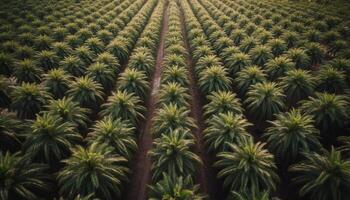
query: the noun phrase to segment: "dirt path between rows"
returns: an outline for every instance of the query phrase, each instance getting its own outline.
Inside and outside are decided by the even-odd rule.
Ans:
[[[134,158],[132,162],[134,165],[132,168],[132,173],[130,181],[126,189],[126,195],[125,200],[147,200],[147,193],[148,185],[151,179],[151,161],[147,154],[152,147],[153,140],[151,131],[152,125],[152,120],[155,113],[156,103],[156,96],[159,90],[162,70],[162,63],[164,55],[164,50],[165,36],[168,30],[168,5],[166,5],[163,14],[163,18],[160,42],[158,47],[156,63],[155,69],[152,76],[151,87],[151,92],[147,104],[147,113],[139,135],[138,144],[139,149]]]
[[[189,71],[188,77],[190,82],[189,86],[189,90],[191,97],[191,103],[190,101],[191,109],[191,114],[198,128],[194,132],[196,141],[195,148],[195,152],[201,159],[204,164],[198,168],[196,179],[196,184],[200,184],[200,192],[208,196],[210,200],[218,199],[223,199],[221,187],[221,184],[218,184],[216,178],[216,174],[211,167],[213,160],[209,154],[207,153],[203,139],[203,131],[205,127],[203,116],[203,101],[204,99],[202,95],[197,86],[197,79],[194,72],[194,63],[190,54],[190,48],[188,43],[186,30],[185,27],[185,21],[183,13],[181,16],[181,28],[186,50],[187,50],[188,54],[186,58],[186,63]]]

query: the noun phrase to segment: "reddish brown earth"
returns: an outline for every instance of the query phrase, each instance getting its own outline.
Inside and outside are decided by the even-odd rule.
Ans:
[[[191,109],[191,115],[195,122],[197,127],[193,132],[196,140],[195,147],[195,153],[199,156],[203,163],[204,164],[197,168],[196,184],[200,184],[200,192],[203,194],[208,195],[209,199],[223,199],[223,193],[221,189],[221,184],[217,183],[216,174],[210,166],[212,165],[213,161],[213,157],[207,153],[203,139],[203,130],[205,129],[205,125],[203,117],[203,97],[197,86],[197,80],[194,71],[194,63],[190,54],[187,55],[186,62],[189,74],[188,77],[190,82],[189,87],[189,92],[191,96],[191,103],[190,101]],[[189,46],[186,33],[185,26],[185,22],[184,15],[181,15],[181,28],[186,50],[189,54]]]
[[[153,140],[151,131],[152,125],[152,120],[154,116],[155,112],[156,104],[156,95],[159,89],[162,70],[162,63],[164,55],[164,48],[165,36],[168,30],[168,15],[167,13],[168,7],[166,4],[163,14],[163,20],[162,25],[161,36],[157,54],[156,64],[155,69],[152,76],[151,87],[151,93],[148,100],[147,105],[147,113],[145,117],[145,120],[141,126],[140,135],[139,134],[138,145],[139,149],[134,158],[132,162],[135,166],[132,166],[132,173],[130,181],[126,189],[126,195],[125,200],[143,200],[147,199],[147,193],[148,185],[151,179],[151,162],[150,158],[147,154],[152,147]]]

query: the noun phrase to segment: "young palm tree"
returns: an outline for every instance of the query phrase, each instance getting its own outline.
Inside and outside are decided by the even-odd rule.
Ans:
[[[221,66],[221,63],[218,57],[214,55],[207,55],[205,56],[200,58],[196,64],[195,69],[195,70],[197,74],[208,68],[212,66]]]
[[[98,83],[102,85],[103,89],[106,91],[108,91],[112,89],[115,83],[114,77],[115,79],[114,71],[106,65],[102,63],[93,63],[87,68],[87,72],[86,75],[91,78]]]
[[[289,71],[294,69],[295,67],[293,61],[285,56],[280,56],[269,60],[266,64],[266,70],[271,80],[275,80],[283,76]]]
[[[213,165],[220,169],[218,176],[220,178],[224,178],[224,187],[236,191],[247,191],[250,193],[257,193],[262,192],[267,190],[272,191],[276,190],[276,185],[279,181],[279,177],[276,173],[277,168],[274,162],[274,156],[264,149],[264,143],[257,142],[255,145],[252,139],[250,139],[245,142],[240,144],[229,144],[231,150],[229,151],[220,153],[217,155],[219,160]]]
[[[41,199],[37,194],[39,192],[48,192],[50,188],[47,171],[46,165],[42,164],[33,163],[29,163],[21,157],[20,157],[19,153],[14,154],[10,154],[9,152],[4,153],[0,151],[0,172],[1,176],[0,183],[1,186],[0,191],[0,198],[5,200],[10,199]]]
[[[167,105],[166,104],[162,104],[160,109],[157,110],[157,114],[155,118],[154,117],[153,133],[156,137],[160,137],[162,135],[167,135],[171,133],[176,129],[178,128],[182,128],[186,130],[188,129],[192,129],[196,127],[192,118],[188,116],[190,112],[188,108],[183,106],[180,107],[175,104],[171,103]]]
[[[323,150],[322,154],[314,152],[310,153],[305,153],[305,160],[301,162],[290,167],[290,171],[296,174],[296,177],[292,181],[301,186],[299,193],[302,196],[306,196],[311,199],[316,200],[327,200],[331,199],[336,200],[344,200],[348,198],[348,192],[350,188],[349,180],[350,178],[350,161],[342,158],[341,153],[333,148],[332,148],[330,152]]]
[[[225,59],[225,66],[227,66],[230,74],[236,76],[236,73],[240,71],[245,68],[251,64],[251,60],[249,55],[244,53],[236,53]]]
[[[111,41],[107,47],[107,50],[115,56],[121,63],[125,63],[127,61],[129,53],[128,47],[127,43],[128,43],[127,39],[122,37],[118,37]]]
[[[81,46],[75,49],[75,54],[85,65],[89,65],[92,64],[94,56],[95,56],[93,52],[91,51],[90,50],[88,47],[85,46]]]
[[[56,42],[52,44],[52,51],[55,52],[56,56],[57,56],[61,59],[62,59],[69,56],[71,53],[72,55],[73,49],[65,42]]]
[[[226,91],[230,90],[231,86],[231,78],[229,78],[226,69],[221,66],[212,66],[208,68],[203,70],[199,75],[199,85],[202,91],[206,94],[208,94],[215,91],[216,92],[221,90],[222,91]]]
[[[236,84],[237,82],[237,86],[236,87],[240,95],[244,96],[247,92],[249,88],[251,85],[255,85],[257,83],[262,83],[266,81],[267,81],[267,75],[266,75],[264,70],[259,67],[255,65],[253,65],[245,68],[238,72],[236,77],[235,80]]]
[[[64,122],[69,122],[75,125],[76,127],[81,128],[86,128],[89,121],[88,114],[89,114],[89,110],[87,108],[83,108],[79,106],[79,103],[75,102],[70,98],[66,97],[61,98],[63,99],[53,100],[49,102],[50,103],[46,106],[47,112],[51,115],[56,115],[62,118]]]
[[[306,44],[306,52],[310,58],[311,62],[311,64],[316,65],[314,64],[319,64],[323,61],[325,57],[326,51],[319,43],[315,42],[311,42]]]
[[[59,58],[57,57],[55,52],[51,51],[49,51],[45,50],[38,53],[37,52],[36,59],[40,67],[46,71],[53,69],[58,67]]]
[[[92,37],[90,38],[85,41],[85,45],[93,52],[96,54],[97,54],[101,53],[104,49],[104,45],[102,41],[98,38],[96,37]]]
[[[0,66],[1,66],[0,70],[0,74],[2,75],[9,76],[11,75],[13,71],[12,67],[14,62],[14,59],[12,55],[7,53],[0,52]]]
[[[346,76],[344,72],[336,69],[332,67],[322,67],[317,74],[317,80],[318,90],[322,92],[334,93],[338,94],[343,92],[347,87]]]
[[[187,92],[188,92],[187,89],[183,87],[179,84],[175,82],[170,82],[168,83],[163,85],[161,90],[159,92],[159,102],[162,102],[160,103],[168,105],[171,103],[179,107],[188,105],[188,103],[187,103],[190,98],[190,97]]]
[[[308,69],[310,66],[311,62],[310,58],[306,52],[306,50],[299,48],[291,48],[293,49],[289,49],[286,53],[286,56],[291,59],[296,64],[294,65],[298,68],[304,69]]]
[[[246,104],[249,114],[260,122],[274,118],[273,115],[281,111],[285,108],[284,100],[284,96],[282,90],[276,83],[272,82],[265,82],[263,83],[258,83],[250,87],[250,88],[247,94],[247,97],[244,103]]]
[[[271,51],[274,56],[279,56],[283,54],[288,48],[287,49],[287,44],[283,41],[285,40],[279,39],[274,39],[270,40],[267,44],[271,50]]]
[[[146,99],[148,92],[149,88],[149,84],[147,80],[147,78],[144,72],[144,71],[131,68],[132,69],[128,68],[118,77],[117,88],[120,90],[125,91],[129,93],[133,93],[137,95],[140,99]]]
[[[3,108],[7,108],[11,103],[11,94],[14,84],[13,79],[10,79],[5,77],[1,75],[0,76],[0,107]]]
[[[208,94],[207,99],[209,103],[204,106],[206,116],[217,115],[215,114],[231,112],[235,114],[241,114],[243,113],[243,109],[239,98],[236,97],[236,94],[229,91],[220,91],[216,92],[212,92],[209,96]]]
[[[96,59],[95,62],[100,63],[102,63],[108,66],[109,69],[113,69],[112,70],[114,73],[114,75],[117,75],[120,71],[121,66],[120,65],[118,59],[111,54],[112,53],[106,52],[102,52],[104,53],[99,54]]]
[[[17,112],[17,116],[22,119],[33,119],[35,116],[42,108],[51,98],[50,94],[45,91],[46,90],[37,84],[23,83],[21,85],[17,86],[15,86],[11,96],[12,101],[11,108]]]
[[[69,97],[73,98],[72,99],[80,104],[80,106],[88,108],[96,108],[103,99],[103,94],[102,90],[103,90],[102,86],[91,78],[87,76],[77,78],[71,83],[70,88],[68,91]]]
[[[153,185],[150,186],[150,192],[149,196],[150,196],[149,200],[168,200],[172,199],[181,200],[200,200],[204,199],[204,196],[200,195],[199,192],[199,185],[194,185],[191,177],[189,176],[186,177],[178,176],[177,177],[171,176],[165,173],[162,174],[162,179]]]
[[[207,122],[208,126],[204,132],[204,137],[210,151],[219,152],[228,151],[230,148],[229,144],[239,144],[251,137],[246,128],[252,125],[241,115],[238,115],[231,112],[225,113],[219,113],[211,117]]]
[[[135,137],[135,131],[133,126],[127,121],[123,120],[119,118],[113,120],[112,117],[108,116],[99,121],[98,120],[92,129],[92,132],[88,133],[88,138],[89,144],[95,143],[98,145],[106,145],[112,149],[114,153],[120,155],[129,160],[131,159],[132,155],[137,149],[137,145]]]
[[[268,147],[276,156],[279,160],[281,165],[287,166],[295,161],[300,158],[302,153],[320,149],[321,145],[319,141],[319,132],[313,125],[314,121],[311,116],[303,114],[298,110],[293,109],[288,112],[276,115],[276,120],[268,122],[273,126],[268,128],[264,135],[267,139]]]
[[[167,55],[164,59],[164,64],[165,68],[169,68],[173,66],[176,66],[185,67],[186,65],[184,56],[176,54],[171,54]]]
[[[214,54],[213,50],[208,46],[206,45],[202,45],[198,47],[193,51],[193,58],[197,61],[199,61],[199,59],[206,56],[212,55]]]
[[[84,75],[84,74],[86,70],[85,66],[81,60],[78,57],[74,56],[67,56],[69,57],[65,57],[60,63],[60,67],[70,74],[76,77]]]
[[[173,177],[177,177],[187,175],[193,176],[196,171],[196,167],[201,164],[200,158],[189,149],[195,144],[193,140],[188,138],[187,134],[177,129],[171,132],[173,133],[164,135],[154,141],[154,148],[149,152],[149,156],[150,156],[153,162],[152,167],[153,174],[152,178],[156,181],[161,178],[162,173],[166,173]]]
[[[140,50],[135,52],[131,55],[129,64],[128,64],[131,68],[144,71],[147,76],[149,77],[155,65],[155,61],[151,53],[146,51]]]
[[[259,44],[258,40],[254,37],[250,36],[251,37],[246,37],[242,42],[239,47],[239,48],[242,52],[246,54],[250,52],[250,50],[254,48]]]
[[[0,113],[0,151],[7,152],[5,151],[12,150],[19,150],[18,148],[20,147],[21,143],[19,136],[20,133],[25,127],[20,120],[17,119],[15,113],[8,112],[7,110],[2,110]]]
[[[97,197],[103,199],[110,200],[121,196],[122,182],[128,179],[126,175],[129,170],[125,166],[126,159],[116,154],[112,153],[112,149],[96,143],[94,143],[86,149],[80,146],[78,146],[72,150],[73,154],[70,158],[64,160],[65,166],[58,174],[59,193],[64,197],[70,197],[80,195],[86,195],[93,194]]]
[[[340,128],[344,127],[345,124],[349,118],[349,113],[347,112],[350,106],[349,102],[348,97],[342,95],[338,95],[326,93],[316,93],[314,98],[311,96],[306,100],[301,101],[301,108],[305,113],[313,116],[315,121],[316,126],[324,133],[330,134],[329,131],[333,131]]]
[[[285,76],[281,78],[281,83],[280,81],[281,86],[283,89],[286,96],[286,98],[290,105],[294,105],[301,100],[306,98],[314,93],[314,91],[316,83],[314,78],[310,72],[306,70],[296,69],[286,72]]]
[[[61,69],[52,69],[54,70],[50,70],[47,74],[44,74],[44,84],[47,89],[48,92],[52,94],[53,98],[58,99],[64,97],[64,96],[66,92],[69,88],[70,80],[71,76],[67,75],[65,71]]]
[[[56,115],[52,115],[44,112],[42,116],[38,115],[30,127],[30,130],[26,136],[26,140],[23,144],[23,149],[25,153],[25,157],[36,162],[44,163],[48,164],[52,167],[56,167],[60,160],[66,158],[70,155],[70,148],[75,144],[82,140],[81,136],[75,132],[75,128],[73,124],[69,122],[64,122],[63,119]]]
[[[36,66],[36,64],[33,60],[27,59],[25,59],[15,63],[14,72],[13,74],[16,78],[18,83],[21,83],[26,82],[31,83],[40,82],[43,72],[41,68]]]
[[[138,122],[140,118],[143,118],[143,114],[145,110],[145,108],[141,105],[141,101],[140,98],[133,93],[129,93],[125,91],[117,90],[117,91],[112,94],[112,95],[108,97],[108,99],[106,103],[102,105],[103,109],[100,113],[101,116],[106,116],[110,115],[113,119],[121,118],[123,120],[128,120],[134,125]]]
[[[260,66],[264,66],[264,65],[269,59],[273,57],[273,56],[269,47],[264,45],[259,45],[255,47],[249,52],[249,54],[250,56],[253,64]]]
[[[189,83],[188,76],[188,72],[186,68],[177,66],[173,66],[169,68],[167,68],[165,69],[162,74],[162,83],[168,83],[175,82],[181,85],[182,86],[187,86]]]

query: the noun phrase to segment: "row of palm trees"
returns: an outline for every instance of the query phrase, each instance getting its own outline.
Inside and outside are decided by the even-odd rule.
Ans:
[[[218,156],[218,161],[213,165],[221,169],[218,176],[224,179],[224,184],[229,190],[233,190],[231,198],[254,198],[251,196],[268,198],[269,192],[276,189],[278,181],[274,159],[280,168],[285,168],[294,163],[300,163],[290,166],[290,172],[299,177],[294,181],[304,186],[300,191],[300,195],[306,195],[315,199],[345,199],[344,193],[329,186],[339,181],[339,185],[346,188],[346,181],[341,178],[332,183],[335,174],[328,172],[330,168],[337,166],[338,161],[344,168],[338,171],[343,177],[347,177],[348,170],[347,165],[348,161],[346,157],[341,157],[340,151],[333,149],[329,152],[325,150],[314,152],[321,147],[319,129],[324,137],[328,134],[334,137],[332,130],[338,130],[345,127],[346,123],[329,123],[329,121],[348,120],[348,108],[349,104],[347,95],[343,91],[338,94],[326,93],[336,91],[330,91],[319,93],[303,94],[304,88],[300,85],[299,90],[292,87],[295,91],[288,93],[291,98],[293,93],[305,95],[298,100],[308,98],[301,102],[302,106],[284,113],[286,106],[284,102],[285,95],[283,89],[288,87],[282,87],[274,83],[265,81],[268,77],[259,65],[264,63],[264,69],[273,62],[254,63],[257,66],[241,65],[241,58],[246,60],[245,55],[240,53],[241,50],[226,44],[235,44],[231,38],[227,38],[225,30],[219,33],[222,28],[218,25],[222,22],[222,27],[229,27],[227,20],[225,22],[225,15],[220,15],[220,10],[208,9],[209,13],[204,10],[212,5],[206,2],[201,5],[195,1],[190,1],[190,7],[181,1],[182,6],[185,10],[187,28],[193,56],[195,58],[202,58],[197,61],[202,71],[204,62],[208,63],[208,66],[220,64],[221,57],[226,69],[230,69],[229,61],[234,61],[239,70],[231,75],[242,86],[246,85],[246,89],[239,87],[244,90],[238,93],[245,98],[244,104],[249,115],[256,114],[251,117],[256,117],[258,122],[269,119],[269,127],[265,132],[263,137],[267,144],[253,143],[251,137],[247,132],[247,127],[251,125],[247,120],[234,116],[243,112],[239,99],[234,95],[222,91],[213,93],[208,97],[210,101],[205,109],[214,103],[213,99],[219,100],[219,92],[225,108],[220,110],[217,114],[208,119],[208,126],[205,137],[209,146]],[[322,183],[317,179],[323,171],[329,173],[329,182]],[[320,184],[323,191],[315,187],[314,191],[308,187],[308,184]],[[224,89],[227,81],[230,77],[222,75],[222,88]],[[312,168],[318,171],[312,178],[307,179],[309,173],[313,174]],[[265,149],[264,144],[275,155],[276,159]],[[329,154],[337,154],[337,160],[330,158]],[[285,70],[289,73],[296,73],[302,70]],[[231,112],[227,102],[231,102],[231,105],[235,105]],[[240,175],[247,173],[248,169],[252,169],[242,179]],[[314,159],[316,157],[322,157],[321,162]],[[328,110],[337,114],[330,116]],[[259,60],[254,61],[254,56],[250,56],[253,62],[259,62]],[[221,2],[215,1],[214,5],[220,5]],[[301,168],[306,163],[308,164],[308,168]],[[211,50],[211,44],[213,46],[216,52]],[[256,175],[262,171],[265,175]],[[189,14],[193,11],[196,16]],[[282,70],[279,66],[275,70]],[[254,171],[255,167],[261,171]],[[215,16],[213,21],[210,15]],[[284,81],[289,80],[283,76]],[[246,74],[251,71],[251,76]],[[289,106],[294,106],[291,101]],[[229,145],[224,141],[230,141]],[[229,123],[219,123],[224,121]],[[244,190],[248,188],[248,192]]]
[[[29,128],[22,136],[18,134],[21,126],[10,126],[22,123],[11,113],[4,112],[1,116],[1,133],[12,141],[21,146],[21,151],[15,154],[5,153],[6,149],[2,149],[0,164],[6,178],[2,185],[7,184],[1,191],[1,199],[35,199],[39,196],[48,196],[42,191],[48,191],[56,181],[59,189],[58,193],[68,199],[90,199],[95,196],[104,199],[111,199],[121,195],[122,185],[127,179],[129,162],[133,153],[137,149],[135,132],[137,123],[142,116],[143,108],[143,101],[137,95],[137,89],[142,89],[142,85],[135,85],[135,79],[128,79],[137,73],[144,76],[145,72],[137,69],[149,65],[150,60],[154,59],[148,44],[156,46],[161,23],[161,19],[163,8],[163,2],[151,1],[146,4],[140,9],[136,9],[135,5],[142,5],[140,0],[126,9],[126,13],[133,16],[115,39],[126,41],[127,48],[126,57],[127,59],[137,40],[136,48],[133,53],[145,56],[140,58],[131,56],[128,69],[135,73],[122,73],[118,79],[116,92],[109,97],[106,103],[102,105],[100,115],[101,119],[94,124],[90,132],[86,129],[90,123],[92,107],[96,105],[97,100],[104,100],[98,96],[104,96],[102,82],[106,80],[105,72],[111,70],[118,70],[120,62],[117,56],[106,52],[99,55],[101,63],[95,62],[89,67],[99,65],[107,65],[106,69],[99,70],[102,74],[98,73],[100,79],[96,80],[88,76],[79,77],[68,86],[77,84],[82,90],[75,90],[78,95],[68,95],[60,99],[51,100],[50,98],[37,109],[42,111],[34,120],[29,122],[23,129]],[[36,85],[43,90],[35,91],[34,83],[23,83],[29,90],[33,90],[40,96],[51,96],[42,85]],[[22,103],[32,109],[35,104],[28,105],[28,99]],[[2,148],[6,148],[10,142],[4,139]],[[85,131],[89,132],[86,138],[85,138]],[[106,62],[113,65],[101,64]],[[152,19],[148,24],[148,18]],[[51,173],[55,173],[54,177]]]
[[[168,14],[169,18],[168,23],[168,31],[165,37],[165,54],[163,62],[163,72],[161,76],[161,85],[157,97],[157,108],[156,113],[153,119],[152,132],[154,138],[153,147],[148,153],[152,160],[152,183],[150,184],[149,199],[158,200],[165,199],[200,199],[203,197],[198,193],[199,186],[194,184],[194,179],[197,167],[202,163],[201,159],[194,153],[194,136],[192,132],[196,127],[194,121],[190,116],[190,107],[189,102],[191,97],[188,90],[189,83],[188,76],[188,71],[186,63],[186,59],[187,53],[184,47],[184,40],[181,30],[180,11],[176,1],[169,1]]]

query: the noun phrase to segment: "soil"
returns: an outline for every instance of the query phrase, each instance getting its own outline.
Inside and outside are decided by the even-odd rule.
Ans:
[[[132,173],[131,178],[129,183],[126,187],[126,196],[122,199],[129,200],[143,200],[147,199],[147,193],[148,185],[151,179],[151,160],[147,153],[152,148],[152,144],[153,140],[151,131],[152,125],[152,120],[155,114],[156,105],[157,99],[156,95],[159,89],[162,70],[162,63],[164,55],[164,50],[165,36],[168,30],[168,13],[167,15],[168,6],[166,5],[163,12],[163,20],[162,25],[161,36],[157,54],[156,64],[155,69],[152,76],[151,87],[151,93],[148,100],[147,105],[147,113],[145,117],[145,120],[141,126],[140,133],[138,141],[138,145],[139,149],[135,156],[133,160]]]
[[[204,98],[197,86],[197,79],[194,72],[194,63],[190,54],[188,54],[186,58],[186,62],[188,69],[189,74],[188,76],[190,84],[189,85],[189,92],[192,98],[190,103],[191,107],[191,116],[194,120],[196,124],[197,128],[193,132],[196,140],[195,147],[195,153],[199,156],[203,163],[198,169],[198,170],[195,182],[200,185],[200,192],[203,194],[208,195],[209,199],[224,199],[223,194],[221,187],[222,184],[217,183],[216,177],[216,173],[211,167],[214,160],[214,156],[208,154],[205,148],[205,145],[203,139],[203,131],[205,127],[203,116],[203,102]],[[186,50],[190,52],[187,36],[185,28],[185,22],[184,15],[181,15],[181,20],[182,32]]]

